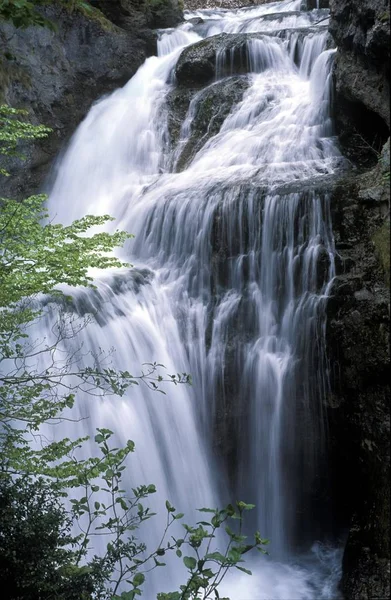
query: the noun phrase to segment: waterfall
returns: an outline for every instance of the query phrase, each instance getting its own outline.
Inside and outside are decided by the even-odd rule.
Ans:
[[[96,320],[74,340],[75,348],[117,350],[111,359],[116,367],[137,373],[143,363],[157,361],[170,371],[192,373],[194,386],[169,388],[163,398],[144,388],[131,389],[125,398],[95,401],[86,396],[79,403],[77,416],[89,418],[78,423],[80,435],[102,426],[115,430],[118,445],[130,438],[136,442],[136,453],[130,458],[130,486],[154,482],[159,490],[151,506],[160,515],[166,498],[192,522],[197,507],[222,505],[225,501],[239,499],[256,504],[251,527],[270,539],[270,558],[253,562],[253,578],[230,575],[221,589],[234,600],[308,600],[337,598],[340,551],[321,544],[313,490],[324,458],[327,430],[322,406],[327,389],[324,309],[334,272],[334,247],[326,182],[340,170],[342,161],[333,133],[330,109],[333,50],[327,47],[326,10],[300,11],[301,0],[285,1],[238,10],[211,9],[186,14],[186,21],[173,30],[159,31],[159,56],[149,58],[127,85],[97,102],[76,131],[57,169],[49,200],[50,214],[63,224],[87,214],[110,214],[116,218],[115,226],[135,234],[122,255],[135,266],[117,273],[97,274],[97,290],[74,290],[74,310],[79,314],[96,313]],[[184,152],[194,142],[195,124],[210,93],[218,93],[219,85],[235,77],[235,46],[216,52],[216,78],[191,96],[177,139],[170,129],[168,97],[176,90],[175,66],[185,46],[225,33],[243,35],[240,51],[247,74],[242,73],[243,93],[230,109],[215,132],[212,118],[192,152]],[[146,600],[155,599],[157,591],[171,591],[184,580],[175,563],[148,576]],[[48,338],[56,317],[55,310],[46,312],[46,334]],[[230,460],[215,455],[219,436]],[[144,533],[151,544],[157,539],[156,524]]]

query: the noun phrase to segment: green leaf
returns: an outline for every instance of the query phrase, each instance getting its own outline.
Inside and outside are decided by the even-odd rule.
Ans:
[[[217,515],[216,515],[211,518],[211,523],[215,528],[219,528],[221,524],[221,520],[219,516]]]
[[[159,562],[154,556],[154,561],[156,566],[166,566],[166,563],[162,562]]]
[[[252,572],[249,570],[243,567],[239,566],[236,565],[236,568],[241,571],[249,575],[252,575]]]
[[[135,586],[139,586],[143,584],[145,580],[145,575],[142,573],[137,573],[134,577],[132,581],[133,585]]]
[[[165,505],[168,512],[174,512],[176,509],[172,506],[168,500],[166,500]]]
[[[247,510],[245,511],[251,510],[255,508],[255,505],[253,504],[246,504],[246,503],[242,501],[239,501],[236,503],[240,511]]]
[[[193,557],[186,556],[182,558],[185,565],[188,569],[193,570],[196,568],[197,564],[197,562],[195,558]]]
[[[227,561],[226,557],[219,552],[218,551],[214,551],[216,552],[208,553],[205,557],[205,559],[208,560],[213,560],[221,564],[225,564]]]

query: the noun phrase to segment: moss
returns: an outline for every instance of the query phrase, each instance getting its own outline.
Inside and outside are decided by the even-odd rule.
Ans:
[[[152,9],[171,8],[173,3],[169,0],[145,0],[145,6],[149,7]]]
[[[24,69],[15,63],[15,57],[6,58],[4,54],[4,59],[0,59],[0,103],[4,103],[7,104],[7,93],[10,86],[14,83],[22,86],[27,89],[31,87],[31,79]]]
[[[98,23],[102,26],[102,28],[108,31],[117,31],[118,29],[111,21],[106,18],[100,10],[94,7],[88,6],[79,5],[77,8],[81,14],[83,14],[85,17]]]
[[[388,220],[383,223],[383,224],[377,231],[373,237],[373,241],[375,245],[375,250],[379,260],[383,268],[385,273],[385,277],[388,288],[390,285],[390,221]]]
[[[7,70],[4,65],[3,61],[0,58],[0,103],[5,103],[5,95],[9,82],[9,75]]]
[[[70,12],[77,11],[88,19],[97,23],[104,29],[107,31],[117,31],[117,27],[108,19],[104,15],[99,9],[92,6],[86,2],[82,0],[60,0],[62,5]]]

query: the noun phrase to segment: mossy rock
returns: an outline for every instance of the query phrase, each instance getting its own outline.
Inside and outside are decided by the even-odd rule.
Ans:
[[[84,16],[89,19],[97,23],[105,30],[110,32],[114,32],[116,30],[116,26],[108,19],[105,16],[100,10],[94,7],[83,2],[83,3],[76,5],[76,9]]]
[[[163,28],[174,27],[183,21],[183,5],[180,0],[91,0],[91,3],[97,8],[113,23],[124,29],[129,30],[148,28]]]
[[[373,240],[375,247],[376,253],[381,264],[384,270],[386,282],[389,288],[390,284],[390,222],[388,219],[375,234]]]

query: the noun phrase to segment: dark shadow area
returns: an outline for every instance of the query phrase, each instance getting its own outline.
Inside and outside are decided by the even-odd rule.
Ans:
[[[387,140],[390,134],[389,128],[384,120],[379,115],[368,109],[363,103],[347,101],[345,98],[337,97],[334,107],[334,115],[336,129],[343,153],[354,165],[360,168],[371,168],[377,163],[382,147]]]

